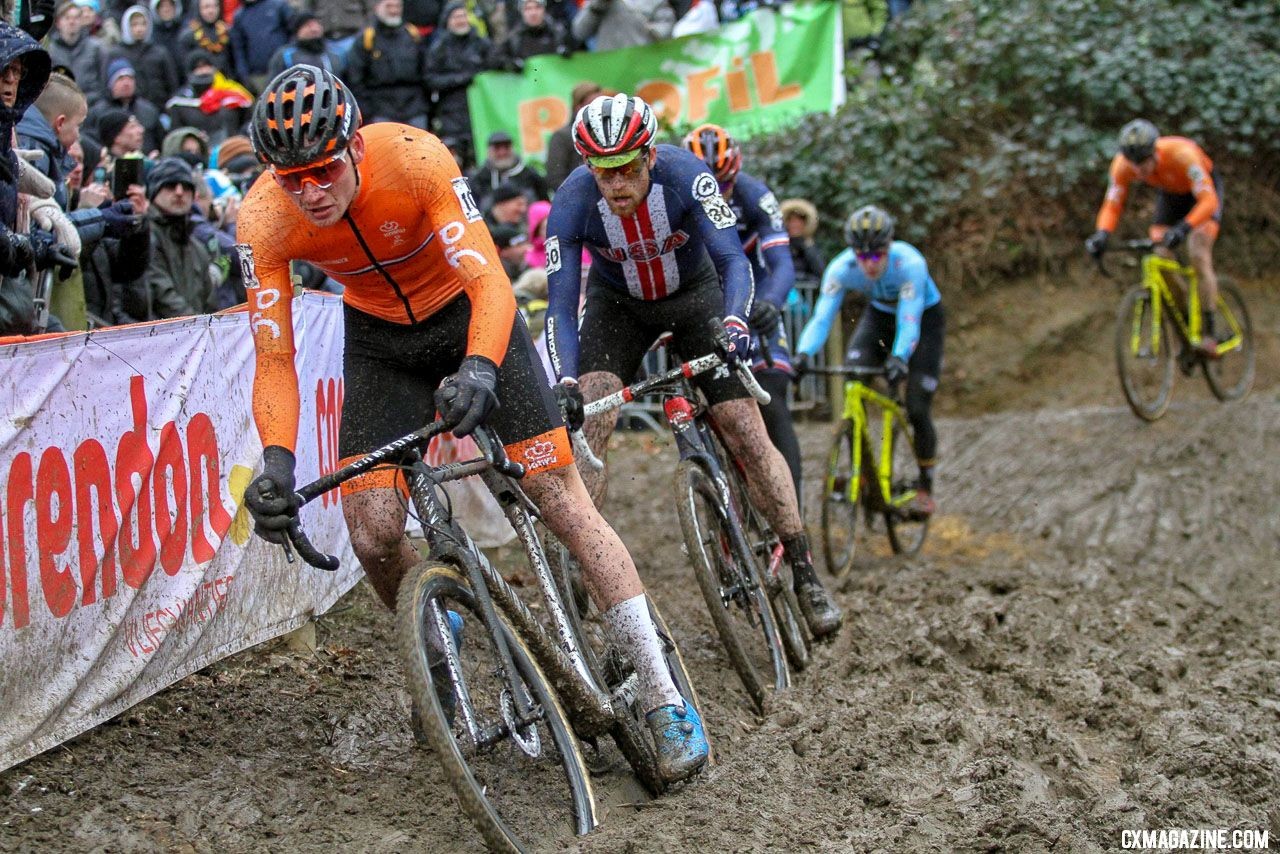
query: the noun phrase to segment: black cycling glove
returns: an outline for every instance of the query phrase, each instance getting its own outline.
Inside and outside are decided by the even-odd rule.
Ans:
[[[1161,244],[1166,248],[1171,249],[1175,248],[1184,242],[1191,230],[1191,225],[1185,220],[1181,220],[1176,224],[1168,228],[1165,233]]]
[[[908,374],[908,366],[902,359],[896,356],[891,356],[884,362],[884,375],[887,382],[890,386],[895,386],[905,380]]]
[[[570,431],[580,430],[585,420],[584,399],[577,381],[563,380],[553,387],[557,402],[564,416],[566,425]]]
[[[1088,254],[1095,258],[1100,258],[1106,250],[1110,235],[1110,232],[1105,230],[1099,230],[1085,240],[1085,247]]]
[[[757,300],[753,306],[748,322],[752,330],[757,333],[766,336],[771,335],[781,320],[781,312],[779,307],[770,302],[763,300]]]
[[[458,437],[466,436],[476,429],[499,405],[496,394],[497,366],[487,358],[476,354],[464,358],[457,372],[444,380],[434,396],[434,402],[443,422]]]
[[[283,544],[288,540],[285,530],[293,519],[297,518],[299,506],[295,494],[295,455],[282,446],[272,445],[265,448],[263,453],[264,467],[263,472],[249,484],[244,496],[244,503],[255,523],[255,532],[266,541],[276,544]]]
[[[796,352],[791,359],[791,364],[795,379],[798,380],[808,373],[812,366],[812,361],[809,354],[801,352]]]

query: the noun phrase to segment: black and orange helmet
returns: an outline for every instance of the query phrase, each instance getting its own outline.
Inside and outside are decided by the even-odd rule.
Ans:
[[[684,142],[685,147],[706,164],[721,185],[727,184],[735,179],[741,167],[741,154],[737,145],[725,130],[720,126],[707,123],[696,128],[686,135]]]
[[[347,147],[361,123],[359,107],[349,88],[329,71],[311,65],[297,65],[283,71],[268,83],[256,102],[249,128],[249,136],[259,161],[276,167],[288,169],[305,166],[338,154]]]

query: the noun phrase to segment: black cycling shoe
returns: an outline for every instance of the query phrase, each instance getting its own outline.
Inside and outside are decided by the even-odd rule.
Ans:
[[[842,624],[843,616],[842,612],[832,600],[819,581],[815,580],[797,583],[795,590],[800,607],[811,632],[816,639],[824,638],[837,632]]]

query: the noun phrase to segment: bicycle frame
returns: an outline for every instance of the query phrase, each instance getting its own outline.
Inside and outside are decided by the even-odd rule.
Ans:
[[[845,381],[843,417],[853,424],[853,435],[851,445],[852,469],[848,487],[850,501],[856,502],[864,464],[864,450],[871,451],[868,404],[881,410],[881,430],[878,457],[871,461],[882,507],[897,511],[909,503],[915,496],[915,490],[908,490],[895,498],[892,493],[893,429],[895,422],[901,424],[910,436],[908,423],[901,404],[895,399],[872,388],[859,378]],[[827,484],[828,491],[834,491],[834,481]]]
[[[1152,316],[1151,345],[1158,352],[1160,344],[1162,312],[1167,309],[1175,325],[1185,342],[1194,346],[1201,342],[1203,333],[1199,281],[1199,275],[1193,266],[1185,265],[1174,259],[1162,257],[1151,251],[1141,257],[1142,286],[1150,292]],[[1218,343],[1218,353],[1224,353],[1243,346],[1243,333],[1239,322],[1225,302],[1220,301],[1218,309],[1231,332],[1231,337]],[[1169,281],[1169,276],[1180,276],[1187,284],[1187,312],[1182,312]],[[1141,313],[1135,313],[1132,326],[1131,345],[1135,354],[1141,346]],[[1136,251],[1148,251],[1153,245],[1148,241],[1134,241],[1124,247]]]

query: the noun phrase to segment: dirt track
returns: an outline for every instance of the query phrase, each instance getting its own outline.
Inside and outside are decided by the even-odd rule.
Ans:
[[[605,805],[603,827],[575,845],[585,851],[831,850],[1084,852],[1119,849],[1122,829],[1185,827],[1266,829],[1280,846],[1280,478],[1280,400],[1272,389],[1230,407],[1208,402],[1199,382],[1180,381],[1176,407],[1157,425],[1142,425],[1120,407],[1029,412],[943,421],[942,509],[923,556],[906,564],[875,558],[841,592],[847,627],[764,719],[756,719],[707,635],[700,602],[672,531],[671,449],[642,436],[625,436],[613,461],[637,476],[615,486],[608,513],[639,552],[642,573],[673,625],[702,694],[721,763],[684,791],[636,810],[615,780],[597,780]],[[62,851],[471,850],[479,845],[444,784],[432,755],[411,742],[402,677],[390,656],[390,620],[362,585],[319,624],[320,649],[313,655],[259,648],[191,677],[86,736],[0,775],[0,850]],[[806,471],[817,472],[824,453],[825,427],[805,426]],[[574,841],[547,835],[540,847],[557,849]]]

